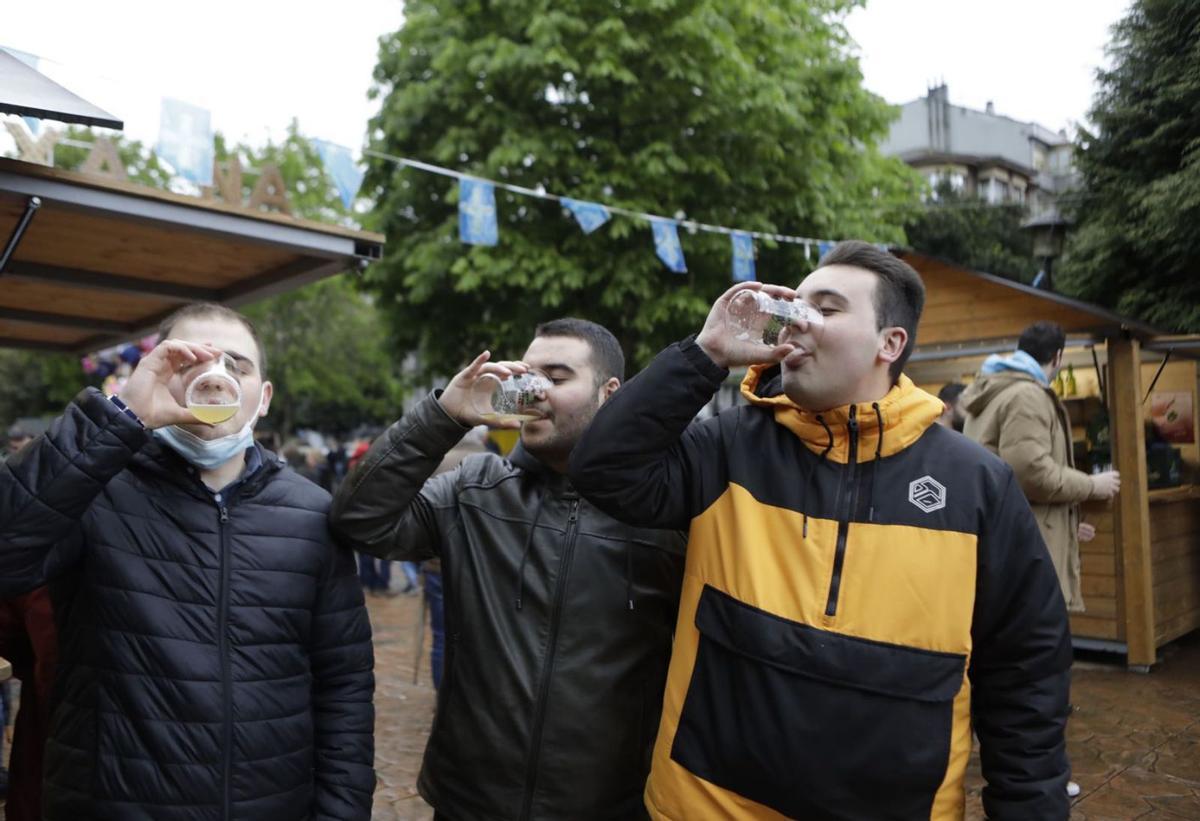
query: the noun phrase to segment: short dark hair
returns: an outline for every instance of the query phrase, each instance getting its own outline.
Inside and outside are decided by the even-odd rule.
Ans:
[[[874,306],[879,331],[887,327],[903,327],[909,337],[900,357],[889,367],[889,374],[894,384],[915,347],[917,327],[922,313],[925,296],[925,287],[918,272],[901,259],[873,244],[858,240],[849,240],[837,243],[818,263],[818,268],[839,265],[863,269],[875,274],[878,279],[874,294]]]
[[[569,337],[579,339],[587,343],[591,352],[591,363],[596,373],[597,385],[601,384],[614,377],[623,382],[625,370],[625,358],[619,342],[608,329],[596,323],[583,319],[567,317],[553,320],[537,325],[534,337]]]
[[[1031,356],[1041,365],[1048,364],[1058,352],[1065,348],[1066,339],[1065,332],[1059,324],[1048,321],[1039,321],[1027,327],[1020,335],[1018,343],[1018,350],[1026,352]]]
[[[194,302],[181,307],[165,318],[159,325],[158,332],[161,341],[169,338],[175,326],[186,320],[215,317],[239,322],[244,326],[254,340],[258,354],[260,375],[265,378],[267,367],[266,351],[260,336],[252,322],[244,315],[226,306],[211,302]]]
[[[938,392],[937,397],[948,405],[954,404],[966,388],[965,384],[958,382],[949,382],[942,387]]]

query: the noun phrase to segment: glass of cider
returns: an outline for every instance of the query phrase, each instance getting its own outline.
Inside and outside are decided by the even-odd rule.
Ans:
[[[542,418],[543,414],[534,407],[552,386],[550,380],[540,374],[528,373],[502,379],[494,374],[484,374],[475,383],[471,396],[476,411],[487,423],[495,423],[516,421],[525,422]]]
[[[194,373],[186,375],[185,400],[186,407],[199,421],[215,425],[231,419],[240,409],[242,396],[240,384],[235,376],[236,364],[228,354],[223,354],[203,369],[196,367]]]

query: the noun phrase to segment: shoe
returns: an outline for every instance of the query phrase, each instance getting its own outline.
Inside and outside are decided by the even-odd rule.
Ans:
[[[1073,781],[1068,781],[1067,784],[1066,789],[1068,797],[1074,798],[1080,795],[1081,791],[1079,784]]]

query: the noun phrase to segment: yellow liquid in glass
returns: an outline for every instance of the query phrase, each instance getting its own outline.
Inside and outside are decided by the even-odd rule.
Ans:
[[[189,404],[188,409],[198,420],[211,424],[218,424],[231,418],[239,411],[240,405],[211,405]]]
[[[504,422],[509,422],[513,421],[524,422],[536,420],[542,417],[536,414],[508,413],[491,413],[480,415],[489,421]]]

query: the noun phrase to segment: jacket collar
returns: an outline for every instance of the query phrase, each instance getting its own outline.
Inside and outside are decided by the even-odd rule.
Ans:
[[[860,462],[872,460],[878,451],[884,457],[899,453],[914,444],[941,415],[944,406],[942,401],[915,386],[907,376],[901,375],[896,385],[879,401],[846,405],[819,413],[815,413],[801,408],[783,393],[777,366],[752,366],[741,384],[742,395],[750,404],[772,410],[776,421],[794,433],[813,451],[823,454],[828,447],[828,458],[841,464],[849,461],[849,423],[852,411],[858,427],[858,450],[855,461]]]
[[[554,493],[560,495],[567,492],[573,492],[573,487],[567,477],[552,470],[530,453],[519,439],[508,457],[510,463],[532,475],[539,482],[543,484]]]
[[[200,482],[195,468],[172,449],[161,444],[155,437],[151,437],[149,442],[136,454],[133,461],[134,465],[164,481],[168,481],[195,492],[203,498],[211,498],[211,491]],[[247,456],[247,466],[253,466],[256,460],[260,466],[255,470],[246,472],[234,484],[240,483],[241,495],[257,493],[283,466],[283,461],[274,453],[255,442],[253,448],[256,453]]]

